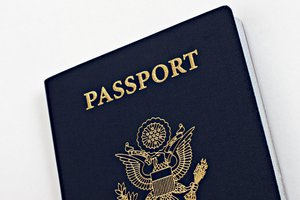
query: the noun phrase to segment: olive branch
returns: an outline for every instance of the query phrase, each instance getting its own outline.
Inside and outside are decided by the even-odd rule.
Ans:
[[[120,200],[137,200],[138,196],[138,194],[133,192],[127,192],[127,188],[126,188],[124,183],[120,184],[121,183],[118,183],[118,187],[119,188],[115,189],[115,193],[117,194],[117,199]]]

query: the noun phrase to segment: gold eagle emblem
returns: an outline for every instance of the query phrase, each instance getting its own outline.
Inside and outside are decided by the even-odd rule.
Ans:
[[[197,164],[193,174],[194,176],[194,181],[192,181],[188,187],[179,182],[186,174],[189,170],[192,163],[192,153],[191,142],[195,126],[186,131],[184,126],[180,123],[177,131],[174,136],[172,136],[171,129],[168,122],[158,117],[153,117],[147,120],[139,127],[136,140],[139,149],[136,149],[127,142],[125,144],[125,153],[118,153],[114,155],[123,163],[129,181],[136,187],[141,190],[149,191],[146,200],[177,200],[177,196],[183,195],[185,200],[197,200],[196,194],[200,182],[204,177],[208,168],[208,165],[205,159],[201,159],[200,163]],[[115,191],[117,195],[117,200],[138,200],[138,193],[127,192],[124,183],[118,183],[118,187]]]

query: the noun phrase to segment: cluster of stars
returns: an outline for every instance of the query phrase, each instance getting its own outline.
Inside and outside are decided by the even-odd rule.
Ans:
[[[143,130],[142,137],[142,141],[145,146],[152,149],[158,148],[164,141],[166,136],[166,132],[163,126],[164,125],[162,125],[158,123],[151,123]]]

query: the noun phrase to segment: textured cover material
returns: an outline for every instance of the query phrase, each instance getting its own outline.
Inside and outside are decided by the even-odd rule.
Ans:
[[[280,198],[272,164],[261,121],[243,53],[232,12],[229,7],[221,7],[87,62],[47,79],[45,83],[62,196],[64,200],[132,199],[191,199],[195,197],[204,200],[232,199],[237,200],[276,200]],[[154,137],[158,131],[157,143],[151,142]],[[122,190],[123,185],[127,188],[126,192]],[[201,180],[197,182],[197,175]]]

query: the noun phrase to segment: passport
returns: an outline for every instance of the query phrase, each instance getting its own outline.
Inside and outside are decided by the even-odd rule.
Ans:
[[[280,172],[267,123],[259,90],[241,22],[234,17],[230,7],[223,6],[96,58],[48,78],[45,84],[48,105],[62,198],[64,200],[175,200],[179,199],[192,200],[198,199],[205,200],[229,199],[234,200],[272,200],[285,199]]]

